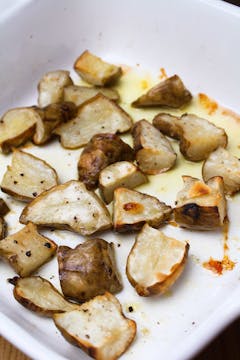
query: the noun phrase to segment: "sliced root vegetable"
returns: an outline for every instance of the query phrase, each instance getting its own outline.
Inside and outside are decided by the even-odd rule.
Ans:
[[[107,292],[106,294],[98,296],[88,302],[81,305],[80,309],[60,314],[54,314],[53,317],[55,324],[67,341],[79,347],[83,350],[90,356],[98,360],[115,360],[122,354],[125,352],[135,338],[136,330],[136,323],[123,315],[121,306],[119,302],[114,296]]]
[[[120,160],[134,160],[134,152],[132,148],[127,144],[118,136],[114,134],[104,133],[106,134],[98,134],[92,137],[90,141],[84,149],[80,156],[78,164],[78,168],[79,180],[83,182],[89,190],[94,189],[98,186],[99,175],[101,170],[102,170],[110,164]]]
[[[38,103],[40,107],[44,107],[50,104],[64,101],[63,100],[63,90],[65,86],[68,86],[73,84],[72,80],[71,80],[69,71],[61,70],[56,70],[58,71],[54,71],[46,73],[40,81],[38,85],[39,96],[38,97]]]
[[[8,236],[0,241],[0,256],[6,259],[16,272],[22,277],[28,276],[38,269],[42,265],[51,259],[55,254],[57,246],[53,241],[46,237],[45,237],[38,233],[37,228],[34,224],[30,223],[22,229],[16,233]]]
[[[119,99],[119,95],[117,91],[109,88],[97,87],[78,86],[74,85],[71,85],[64,88],[64,101],[73,102],[76,106],[80,106],[82,104],[86,101],[95,96],[99,93],[103,94],[106,97],[114,101],[118,101]]]
[[[174,209],[174,213],[175,221],[183,227],[199,230],[211,230],[223,226],[224,222],[227,218],[227,206],[224,191],[224,186],[223,179],[217,176],[210,179],[205,183],[198,179],[188,176],[183,176],[184,187],[177,195],[176,207]]]
[[[153,228],[146,224],[138,235],[128,257],[126,270],[127,276],[130,282],[140,296],[149,296],[166,292],[175,282],[181,274],[184,268],[187,259],[189,246],[188,243],[177,240],[167,236],[162,232]]]
[[[73,180],[61,185],[55,186],[41,194],[24,208],[20,217],[20,222],[25,224],[29,222],[33,222],[37,225],[70,230],[81,234],[82,235],[90,235],[98,231],[111,228],[112,224],[109,213],[105,205],[95,193],[87,190],[84,184],[78,181]]]
[[[165,114],[158,114],[153,120],[153,125],[166,135],[175,138],[180,139],[180,150],[185,158],[191,161],[200,161],[206,159],[209,155],[209,154],[220,146],[226,147],[228,140],[226,132],[209,121],[192,114],[184,114],[179,118]]]
[[[112,293],[116,293],[123,289],[116,266],[113,243],[108,244],[105,240],[97,238],[88,240],[82,244],[78,245],[74,250],[66,246],[60,246],[58,252],[59,273],[62,291],[66,297],[79,302],[84,302],[89,300],[97,295],[102,295],[107,291]]]
[[[240,190],[240,162],[238,158],[234,156],[227,150],[221,147],[218,148],[218,149],[211,153],[205,161],[203,165],[202,172],[203,178],[205,182],[211,178],[217,176],[222,176],[224,183],[225,194],[232,195]]]
[[[6,154],[10,152],[14,148],[19,146],[23,144],[27,141],[31,139],[35,132],[36,124],[40,119],[39,115],[34,109],[30,108],[18,108],[10,110],[4,114],[0,121],[0,145],[2,152]]]
[[[74,68],[76,72],[80,75],[82,79],[91,84],[99,86],[103,86],[112,83],[118,79],[122,74],[121,67],[107,63],[100,58],[86,50],[78,57],[74,64]]]
[[[132,131],[134,142],[134,147],[136,154],[136,159],[139,166],[142,171],[146,174],[152,175],[168,171],[170,169],[174,166],[177,156],[173,149],[171,144],[167,138],[151,124],[147,120],[142,120],[135,123]]]
[[[60,313],[73,310],[78,309],[79,305],[70,302],[66,300],[60,292],[47,280],[39,276],[33,276],[29,277],[21,278],[14,279],[15,286],[13,293],[16,300],[22,305],[28,309],[41,315],[49,317],[56,313]]]
[[[187,90],[182,81],[178,75],[173,75],[175,76],[170,77],[156,85],[152,88],[145,94],[141,96],[136,100],[132,104],[132,106],[141,108],[142,107],[161,106],[165,106],[169,107],[178,108],[185,105],[191,101],[192,97],[191,93]]]
[[[57,185],[58,179],[56,171],[48,164],[43,160],[23,151],[15,150],[13,153],[11,166],[8,166],[1,183],[1,189],[6,193],[21,201],[30,201],[36,197],[41,193],[46,190],[56,185]]]
[[[100,192],[105,202],[109,203],[113,200],[114,190],[119,187],[126,187],[132,189],[147,182],[148,180],[147,178],[136,165],[128,161],[121,161],[110,165],[105,168],[100,172],[99,179],[99,184]]]
[[[140,229],[146,223],[154,227],[158,227],[166,221],[170,216],[172,212],[171,207],[160,201],[156,198],[152,196],[145,194],[141,193],[137,191],[124,188],[118,188],[114,191],[113,220],[114,230],[120,232],[135,231]]]

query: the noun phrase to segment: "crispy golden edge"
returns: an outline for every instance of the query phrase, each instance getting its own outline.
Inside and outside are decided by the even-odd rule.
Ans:
[[[185,250],[181,263],[177,264],[175,264],[173,272],[168,276],[161,282],[157,282],[154,284],[150,286],[146,287],[141,285],[136,282],[129,272],[128,269],[130,258],[130,256],[137,244],[137,238],[129,254],[127,259],[126,272],[127,277],[130,283],[135,289],[138,294],[139,295],[145,297],[161,294],[165,293],[176,281],[183,271],[188,257],[188,253],[190,245],[187,242],[186,245]]]
[[[26,297],[25,297],[20,288],[19,282],[23,279],[19,278],[15,280],[16,282],[13,291],[14,298],[23,306],[29,310],[34,312],[42,316],[51,317],[56,313],[61,313],[65,311],[61,310],[52,310],[45,308],[43,308],[37,305]],[[34,278],[39,278],[50,285],[54,292],[58,293],[58,294],[64,298],[64,296],[47,280],[40,276],[31,276]]]
[[[91,357],[98,360],[105,360],[101,355],[101,354],[98,350],[98,348],[91,345],[88,341],[84,340],[80,340],[75,337],[74,336],[69,334],[65,329],[58,324],[57,325],[56,321],[58,317],[58,314],[53,314],[53,319],[56,326],[59,330],[65,339],[70,343],[81,348],[81,349]],[[117,300],[119,305],[119,309],[122,316],[122,317],[128,321],[128,326],[131,327],[132,332],[132,336],[130,337],[126,346],[121,352],[117,353],[115,357],[110,359],[113,360],[117,360],[119,356],[125,352],[129,347],[133,341],[136,335],[137,326],[135,321],[128,318],[124,315],[120,302]],[[99,297],[103,297],[104,296],[108,298],[110,301],[113,296],[113,295],[107,292],[103,295],[99,295],[94,298],[88,302],[86,303],[89,303],[95,299]]]

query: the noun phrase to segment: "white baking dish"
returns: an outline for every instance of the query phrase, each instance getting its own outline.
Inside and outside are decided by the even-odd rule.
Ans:
[[[162,66],[170,73],[179,73],[193,93],[205,92],[213,96],[220,102],[236,111],[240,112],[239,95],[240,71],[240,10],[221,1],[173,0],[169,1],[141,0],[123,0],[119,1],[103,0],[62,0],[40,1],[19,1],[17,5],[8,3],[9,8],[3,7],[0,18],[0,87],[0,113],[10,108],[35,103],[37,94],[36,87],[38,81],[45,72],[56,69],[70,69],[75,58],[84,50],[88,49],[109,61],[122,64],[133,65],[140,63],[142,67],[155,72]],[[151,299],[138,299],[128,282],[124,279],[125,290],[118,297],[122,303],[125,312],[128,304],[135,304],[136,311],[129,315],[138,322],[138,338],[122,358],[127,359],[187,359],[194,355],[224,327],[240,314],[240,286],[239,282],[240,258],[240,245],[238,211],[240,200],[238,194],[231,203],[229,208],[231,221],[229,236],[229,247],[237,264],[233,270],[218,278],[192,261],[194,254],[203,260],[208,254],[216,257],[222,252],[218,233],[204,235],[204,240],[201,233],[181,233],[180,237],[190,239],[191,255],[187,268],[179,282],[174,288],[171,296]],[[0,330],[1,334],[35,360],[86,359],[87,357],[82,351],[68,344],[61,336],[49,319],[43,319],[27,311],[14,300],[12,294],[12,286],[5,281],[14,274],[7,265],[0,263]],[[35,151],[40,157],[45,158],[56,168],[63,182],[76,175],[76,170],[64,164],[59,144],[52,144],[48,149],[47,155],[42,148]],[[80,236],[58,231],[53,237],[60,244],[76,245]],[[2,194],[15,209],[15,214],[7,215],[11,233],[21,226],[16,223],[16,213],[21,211],[22,205],[13,202]],[[47,277],[56,276],[51,280],[58,286],[56,265],[48,264],[39,272]],[[128,237],[123,238],[119,236],[117,240],[122,242],[122,258],[126,255],[133,241]],[[1,177],[11,157],[1,157],[0,169]],[[80,151],[72,151],[72,158],[76,161]],[[120,269],[124,272],[125,263],[119,262]],[[112,240],[111,235],[105,235],[106,240]]]

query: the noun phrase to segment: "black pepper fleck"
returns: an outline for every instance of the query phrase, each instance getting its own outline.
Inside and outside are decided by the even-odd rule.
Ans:
[[[35,198],[37,196],[37,192],[33,192],[32,194]]]
[[[118,247],[120,247],[122,245],[118,243],[117,246]]]
[[[28,251],[24,254],[28,257],[32,256],[31,255],[31,251]]]
[[[132,306],[129,306],[128,309],[129,312],[133,312],[134,310]]]
[[[14,243],[17,244],[18,244],[18,241],[17,240],[13,240]]]
[[[15,184],[19,183],[15,180],[14,183]]]
[[[48,242],[47,241],[44,245],[45,247],[50,248],[51,248],[51,244]]]
[[[19,175],[23,177],[24,175],[24,173],[19,173],[21,174]]]
[[[44,182],[44,180],[41,180],[40,183],[43,184]]]

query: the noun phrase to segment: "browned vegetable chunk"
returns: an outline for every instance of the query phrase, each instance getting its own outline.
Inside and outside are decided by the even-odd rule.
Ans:
[[[122,308],[118,300],[114,296],[109,293],[105,293],[104,295],[100,295],[89,301],[81,305],[79,310],[72,311],[59,314],[54,314],[53,317],[55,324],[67,341],[77,346],[78,346],[90,356],[98,360],[116,360],[119,356],[125,352],[132,342],[136,333],[136,323],[123,315]]]
[[[225,194],[232,195],[240,190],[240,160],[225,149],[220,147],[210,154],[203,164],[202,173],[204,181],[208,181],[211,178],[215,176],[222,176],[224,183]]]
[[[22,305],[28,309],[40,315],[50,317],[56,313],[60,313],[74,310],[79,308],[79,305],[68,302],[58,290],[47,280],[39,276],[32,276],[30,277],[20,278],[14,279],[15,286],[13,293],[16,300]]]
[[[40,107],[44,107],[50,104],[64,101],[63,100],[63,90],[65,86],[72,85],[73,83],[70,77],[69,71],[61,70],[56,70],[58,71],[54,71],[46,73],[40,81],[38,85],[39,96],[38,97],[38,103]]]
[[[58,184],[58,177],[56,171],[47,163],[43,160],[36,157],[28,153],[18,150],[14,150],[12,157],[12,162],[11,166],[8,166],[1,183],[1,190],[6,193],[21,201],[30,201],[44,191]]]
[[[12,148],[17,147],[23,144],[27,141],[31,139],[33,135],[35,130],[36,124],[40,119],[39,115],[34,109],[30,108],[15,108],[17,109],[12,109],[5,113],[0,120],[0,145],[2,152],[6,154],[10,152]]]
[[[217,176],[210,179],[205,183],[196,178],[188,176],[183,176],[184,187],[177,195],[177,205],[174,210],[175,221],[183,227],[192,229],[203,230],[211,230],[223,226],[224,222],[227,218],[227,207],[224,192],[224,186],[223,179]]]
[[[226,147],[228,139],[226,133],[223,129],[216,126],[212,123],[204,119],[192,114],[184,114],[179,118],[166,114],[158,114],[153,120],[153,125],[166,135],[180,140],[180,150],[185,158],[191,161],[200,161],[206,159],[210,153],[220,146]]]
[[[101,133],[123,133],[131,129],[132,123],[131,117],[119,106],[113,101],[101,94],[99,94],[85,102],[79,106],[77,116],[68,122],[57,127],[53,132],[61,137],[61,145],[66,148],[73,149],[81,147],[87,144],[94,135]]]
[[[98,87],[94,87],[80,86],[72,85],[64,88],[64,100],[67,101],[73,102],[76,106],[80,106],[82,104],[86,101],[100,93],[112,100],[117,101],[119,100],[119,95],[117,91],[113,89],[109,88]]]
[[[36,125],[36,129],[35,133],[33,137],[33,142],[37,145],[41,145],[47,142],[51,138],[53,130],[59,125],[64,122],[66,122],[76,116],[77,112],[77,106],[72,102],[68,102],[64,102],[51,104],[43,108],[33,107],[34,110],[38,112],[40,118]]]
[[[0,241],[0,256],[6,259],[16,272],[22,277],[28,276],[35,271],[42,265],[51,259],[54,255],[58,246],[50,239],[39,234],[35,225],[30,223],[22,229],[16,233],[9,236]]]
[[[113,243],[109,243],[101,239],[97,238],[88,240],[82,244],[78,245],[74,250],[66,246],[60,246],[58,253],[59,273],[61,285],[63,293],[66,297],[80,302],[84,302],[98,295],[104,294],[106,290],[112,293],[119,292],[122,288],[118,272],[117,272],[114,253],[114,247]]]
[[[167,171],[174,166],[177,156],[172,147],[171,144],[167,138],[151,124],[147,120],[142,120],[135,123],[133,128],[132,133],[134,141],[134,149],[136,153],[136,159],[140,169],[145,173],[154,175],[160,173]]]
[[[92,137],[92,138],[81,154],[78,164],[78,169],[79,179],[86,185],[87,189],[93,189],[97,188],[100,171],[109,165],[115,162],[122,160],[130,160],[130,161],[134,159],[134,152],[132,148],[127,144],[120,139],[120,137],[114,134],[98,134]]]
[[[110,203],[113,200],[114,190],[119,187],[126,187],[132,189],[144,183],[148,182],[147,177],[132,163],[128,161],[121,161],[112,164],[103,169],[100,173],[99,180],[99,185],[100,193],[106,203]]]
[[[121,67],[116,66],[105,62],[100,58],[86,50],[78,57],[74,64],[74,69],[82,78],[84,80],[91,84],[99,86],[103,86],[112,83],[120,77],[122,73]]]
[[[113,220],[114,230],[120,232],[135,231],[141,229],[144,224],[147,223],[151,226],[158,227],[166,221],[171,216],[172,211],[171,207],[160,201],[156,198],[152,196],[145,194],[141,193],[137,191],[124,188],[117,188],[114,192],[113,215]]]
[[[182,81],[178,75],[173,75],[175,76],[170,77],[156,85],[152,88],[145,94],[141,96],[136,100],[132,104],[132,106],[137,107],[166,106],[169,107],[178,108],[189,103],[192,98],[191,94],[185,87]]]
[[[76,232],[82,235],[90,235],[96,232],[110,228],[111,228],[112,224],[109,213],[105,205],[95,193],[87,190],[84,184],[78,181],[72,180],[64,184],[55,186],[41,194],[24,208],[20,217],[20,222],[26,224],[29,222],[33,222],[37,225],[64,229]]]
[[[166,292],[175,282],[181,274],[185,266],[188,254],[189,244],[167,236],[164,233],[145,224],[141,231],[137,236],[134,244],[130,252],[128,257],[126,270],[127,276],[130,282],[140,296],[149,296]]]

